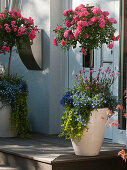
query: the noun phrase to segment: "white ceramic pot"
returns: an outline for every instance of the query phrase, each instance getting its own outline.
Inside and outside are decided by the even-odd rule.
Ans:
[[[104,136],[106,129],[107,114],[108,108],[102,108],[104,109],[99,109],[92,111],[92,115],[90,116],[90,120],[88,124],[88,131],[84,130],[84,136],[82,136],[80,141],[79,143],[76,139],[72,140],[72,144],[76,155],[91,156],[95,156],[99,154],[104,138]]]
[[[10,122],[11,114],[11,106],[9,105],[2,105],[0,101],[0,137],[13,137],[17,136],[16,130],[15,130],[11,128],[11,120]]]

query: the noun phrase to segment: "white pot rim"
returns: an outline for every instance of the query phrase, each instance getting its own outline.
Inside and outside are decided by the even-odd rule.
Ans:
[[[108,107],[103,107],[105,108],[98,108],[91,111],[98,110],[109,109]]]

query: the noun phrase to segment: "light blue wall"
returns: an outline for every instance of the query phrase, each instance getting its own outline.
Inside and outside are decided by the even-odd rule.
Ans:
[[[35,0],[37,1],[31,0],[22,0],[21,10],[21,14],[25,17],[32,17],[34,20],[36,26],[37,24],[40,29],[43,29],[43,37],[42,41],[43,47],[42,51],[43,63],[43,71],[33,71],[27,70],[21,62],[17,59],[17,65],[19,62],[19,64],[21,69],[19,69],[16,65],[15,70],[15,71],[19,73],[23,72],[22,73],[27,81],[28,86],[29,90],[29,108],[31,113],[30,114],[30,118],[32,125],[33,131],[37,132],[48,133],[49,129],[49,106],[48,108],[49,102],[49,69],[50,65],[49,61],[50,55],[50,36],[49,32],[50,18],[50,1],[48,0]],[[15,61],[16,63],[16,58]]]

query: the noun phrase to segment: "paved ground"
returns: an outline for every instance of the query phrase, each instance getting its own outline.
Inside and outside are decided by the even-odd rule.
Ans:
[[[58,161],[61,159],[65,159],[69,160],[77,158],[74,154],[74,153],[70,140],[65,140],[64,138],[60,138],[55,135],[49,135],[33,134],[32,137],[32,139],[28,139],[10,138],[0,138],[0,151],[3,151],[7,153],[13,153],[13,154],[39,161],[47,163],[51,163],[52,161],[56,159]],[[102,156],[106,155],[102,153],[110,153],[105,151],[115,151],[115,155],[117,153],[116,151],[126,147],[124,146],[125,145],[104,143],[101,149],[101,152],[99,157]]]

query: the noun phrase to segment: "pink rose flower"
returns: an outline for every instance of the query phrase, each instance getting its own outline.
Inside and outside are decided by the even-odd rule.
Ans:
[[[88,25],[89,27],[88,22],[84,21],[82,21],[82,26],[86,27],[87,26],[88,28]]]
[[[17,28],[14,28],[14,32],[18,31],[17,30]]]
[[[74,25],[75,24],[75,20],[73,20],[72,22],[71,20],[71,25]]]
[[[81,26],[85,26],[83,27],[88,26],[88,22],[84,21],[81,21],[81,20],[77,22],[77,25]]]
[[[34,21],[30,16],[28,20],[27,18],[27,20],[30,25],[34,25]],[[18,15],[21,15],[19,12]]]
[[[94,21],[93,23],[90,19],[90,21],[88,21],[88,25],[90,25],[90,26],[94,24]]]
[[[84,12],[80,12],[79,15],[79,17],[82,17],[90,15],[89,14],[89,12],[85,10]]]
[[[57,30],[61,30],[64,29],[60,26],[58,26]]]
[[[62,40],[61,42],[61,46],[65,46],[66,45],[66,41]]]
[[[110,23],[112,23],[117,24],[117,23],[116,19],[112,18],[110,18],[108,19]]]
[[[99,21],[99,26],[100,28],[104,28],[105,26],[105,20],[102,18],[100,18]]]
[[[74,37],[74,35],[69,35],[69,40],[72,40]]]
[[[118,37],[113,36],[112,39],[114,41],[118,41],[120,39],[120,35],[116,36]]]
[[[29,35],[29,39],[32,40],[36,37],[35,31],[33,30],[32,30]],[[21,29],[21,31],[22,31],[22,30]]]
[[[81,52],[84,54],[82,55],[87,55],[86,51],[83,47],[81,50]]]
[[[102,12],[104,16],[108,16],[109,14],[109,12],[108,11],[104,11]]]
[[[90,10],[94,13],[93,14],[97,15],[102,13],[101,9],[99,8],[93,8]]]
[[[19,28],[21,29],[21,32],[23,32],[27,29],[24,27]],[[33,34],[35,34],[35,31],[33,29]]]
[[[17,21],[11,21],[11,25],[14,25],[16,22]]]
[[[69,35],[68,31],[65,31],[64,33],[64,37],[67,38]]]
[[[112,49],[113,48],[113,44],[111,42],[108,46],[109,49]]]
[[[63,16],[67,16],[68,15],[68,11],[66,9],[63,13]]]
[[[70,14],[68,13],[72,13],[73,15],[73,10],[72,9],[68,9],[63,12],[63,16],[66,16]]]
[[[0,30],[2,27],[2,25],[0,25]]]
[[[80,33],[81,32],[77,30],[74,34],[74,37],[78,37]]]
[[[85,6],[86,5],[82,4],[80,5],[74,9],[76,10],[74,11],[79,11],[83,8],[85,8]]]
[[[71,27],[71,23],[68,19],[66,22],[65,20],[65,24],[68,28]]]
[[[2,50],[8,52],[10,51],[10,47],[4,46],[2,46]]]
[[[76,28],[78,32],[79,30],[80,34],[82,30],[82,26],[77,26]]]
[[[76,15],[72,18],[76,21],[79,21],[80,20],[78,15]]]
[[[12,25],[12,28],[14,28],[18,26]]]
[[[5,30],[9,33],[11,30],[9,27],[6,27]]]
[[[9,25],[8,24],[4,24],[5,27],[9,27]]]
[[[104,28],[105,27],[105,23],[100,23],[99,26],[100,28]]]
[[[99,20],[99,18],[95,16],[96,17],[93,17],[89,20],[94,23],[95,22],[98,20]]]
[[[104,19],[104,15],[101,15],[101,18]]]
[[[70,35],[72,32],[72,30],[67,30]]]
[[[53,40],[54,45],[57,46],[58,46],[58,43],[56,38],[56,36]]]
[[[82,12],[87,11],[87,8],[82,8],[81,10]]]

